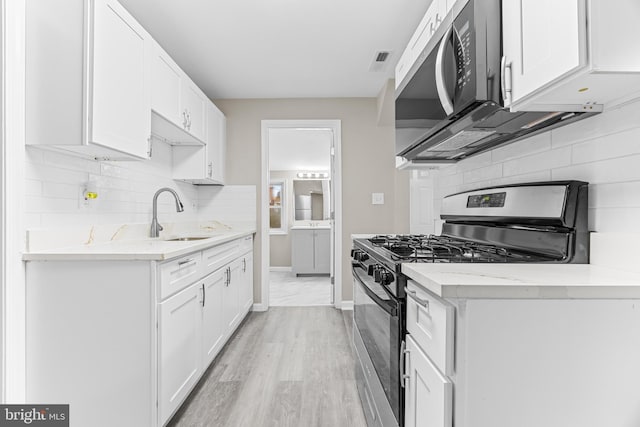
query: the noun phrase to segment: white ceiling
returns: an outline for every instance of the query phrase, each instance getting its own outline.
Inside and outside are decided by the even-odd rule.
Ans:
[[[269,129],[269,169],[275,171],[304,171],[317,172],[330,170],[330,150],[332,135],[330,130],[301,130],[290,128],[283,129]]]
[[[128,9],[210,98],[355,97],[375,97],[387,79],[393,77],[393,70],[400,55],[432,0],[234,0],[119,0]],[[392,50],[385,72],[368,72],[375,53],[380,50]]]

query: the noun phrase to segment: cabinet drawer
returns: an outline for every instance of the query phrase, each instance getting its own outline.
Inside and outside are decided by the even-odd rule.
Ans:
[[[240,244],[239,253],[242,254],[253,250],[253,236],[251,235],[240,239]]]
[[[407,287],[407,330],[435,364],[445,375],[452,375],[454,368],[453,364],[454,360],[454,307],[420,287],[413,281],[409,281]]]
[[[201,252],[196,252],[160,265],[160,298],[164,299],[189,285],[200,277],[202,261]]]
[[[238,257],[241,253],[241,245],[243,242],[242,238],[222,244],[203,251],[202,255],[203,267],[203,275],[208,275]]]

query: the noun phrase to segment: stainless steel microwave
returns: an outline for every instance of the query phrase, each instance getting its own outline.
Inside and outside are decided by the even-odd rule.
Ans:
[[[440,30],[432,36],[440,38],[429,52],[418,56],[423,61],[415,65],[396,90],[395,110],[396,118],[396,154],[407,160],[406,164],[435,163],[450,163],[532,134],[581,119],[594,113],[554,112],[512,112],[504,106],[504,70],[502,60],[501,0],[470,0],[461,8],[454,8],[453,13],[458,12],[444,29],[444,36]]]

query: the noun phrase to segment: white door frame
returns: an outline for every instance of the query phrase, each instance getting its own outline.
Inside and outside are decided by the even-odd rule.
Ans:
[[[262,295],[261,304],[254,305],[254,310],[263,311],[269,309],[269,255],[270,251],[269,232],[269,208],[266,199],[269,188],[269,129],[280,128],[316,128],[329,129],[333,132],[334,164],[335,173],[331,178],[335,207],[335,217],[333,221],[332,246],[333,251],[332,258],[335,265],[334,272],[334,308],[342,309],[342,200],[341,153],[341,120],[261,120],[261,151],[262,159],[260,197],[261,265],[261,291]]]
[[[1,284],[0,309],[1,337],[0,348],[2,358],[1,385],[2,402],[11,403],[23,403],[25,398],[25,371],[26,367],[25,354],[25,270],[21,255],[24,248],[24,206],[25,124],[25,0],[0,0],[1,15],[0,33],[0,51],[2,71],[1,86],[1,132],[2,146],[0,156],[0,280]]]

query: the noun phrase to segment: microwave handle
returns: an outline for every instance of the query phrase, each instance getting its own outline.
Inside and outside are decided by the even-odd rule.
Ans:
[[[435,71],[436,87],[439,99],[447,116],[453,113],[454,110],[452,101],[447,91],[444,76],[444,55],[446,46],[446,42],[452,34],[453,28],[453,24],[446,32],[440,42],[436,58]]]

